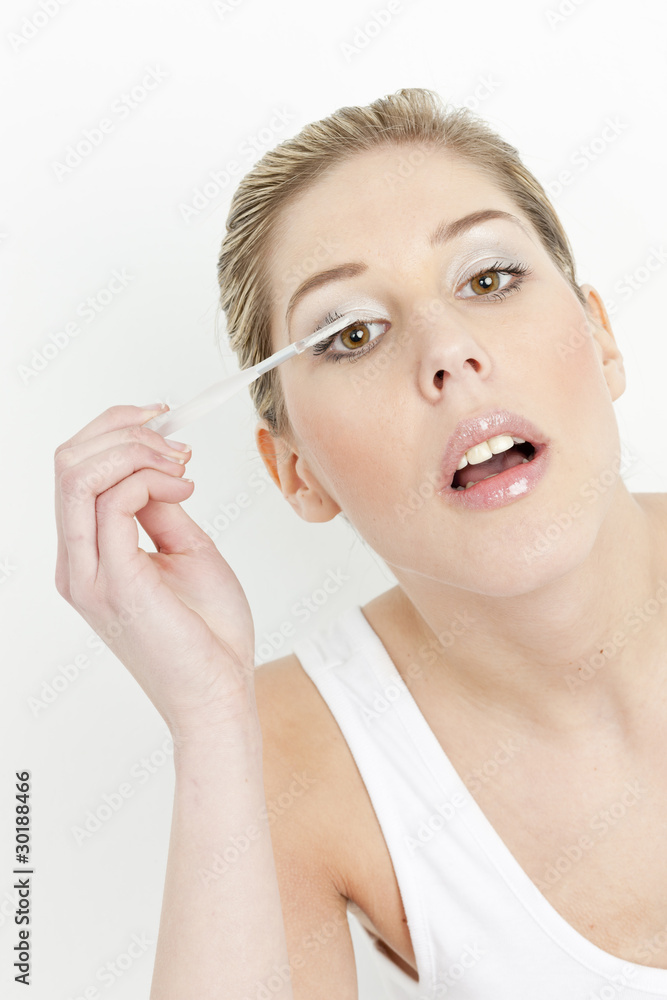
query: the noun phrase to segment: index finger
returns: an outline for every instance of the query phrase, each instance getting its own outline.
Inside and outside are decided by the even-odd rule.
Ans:
[[[66,447],[70,447],[88,440],[97,435],[120,429],[135,424],[143,424],[156,415],[169,409],[168,404],[155,404],[148,407],[142,407],[131,405],[118,405],[110,407],[87,424],[71,438],[57,447],[56,452]]]
[[[87,424],[71,438],[60,445],[56,449],[56,454],[62,449],[71,447],[91,439],[96,436],[132,425],[144,423],[158,414],[165,412],[169,409],[168,404],[157,403],[144,407],[129,405],[117,405],[109,408]],[[62,564],[67,558],[67,547],[62,522],[62,510],[60,490],[56,481],[55,488],[55,514],[58,545],[57,564]]]

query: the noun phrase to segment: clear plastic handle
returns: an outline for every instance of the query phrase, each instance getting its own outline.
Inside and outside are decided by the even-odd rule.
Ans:
[[[281,364],[290,358],[305,351],[356,321],[362,322],[378,318],[366,308],[347,313],[333,322],[302,339],[287,346],[252,367],[245,369],[210,386],[187,403],[165,414],[160,414],[143,425],[162,434],[172,434],[211,411],[266,372]]]

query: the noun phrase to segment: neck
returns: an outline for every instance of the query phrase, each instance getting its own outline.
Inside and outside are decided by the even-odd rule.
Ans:
[[[582,735],[601,722],[625,737],[639,733],[666,673],[662,668],[667,632],[667,571],[659,506],[648,493],[640,503],[620,482],[591,552],[575,568],[545,585],[515,597],[493,597],[446,585],[433,591],[433,581],[392,567],[400,584],[395,596],[417,660],[429,649],[428,670],[481,711],[514,726],[521,720],[553,735]]]

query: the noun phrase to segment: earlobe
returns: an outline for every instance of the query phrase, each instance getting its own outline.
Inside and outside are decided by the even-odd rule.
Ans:
[[[301,457],[284,438],[274,436],[265,420],[261,418],[255,428],[255,439],[258,451],[271,477],[285,498],[300,517],[309,522],[321,522],[331,520],[341,509],[320,487]]]

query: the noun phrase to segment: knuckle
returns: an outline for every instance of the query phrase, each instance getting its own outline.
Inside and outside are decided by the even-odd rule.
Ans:
[[[74,462],[74,454],[73,450],[70,446],[64,445],[55,451],[54,463],[56,472],[69,468]]]
[[[96,511],[98,518],[103,519],[115,516],[118,512],[122,510],[122,504],[119,497],[118,492],[115,488],[110,488],[97,495],[95,502]]]
[[[97,516],[102,519],[112,514],[116,507],[114,499],[112,495],[112,490],[106,490],[103,494],[99,494],[96,498],[95,503],[95,507]]]
[[[69,589],[69,602],[76,607],[81,609],[88,608],[90,604],[91,594],[91,587],[88,582],[75,579],[70,580]]]
[[[126,435],[131,442],[145,442],[146,436],[146,432],[142,426],[134,424],[126,428]]]
[[[120,404],[116,404],[106,409],[103,414],[104,417],[109,417],[115,422],[123,418],[127,418],[128,408],[126,405]]]
[[[56,447],[54,454],[55,458],[63,451],[71,447],[71,439],[66,440],[68,441],[62,443]]]
[[[69,602],[71,601],[69,573],[59,568],[56,570],[55,581],[55,586],[59,595]]]
[[[79,475],[72,466],[68,466],[59,476],[60,491],[64,497],[73,498],[81,498],[85,493],[84,485],[80,482]]]

